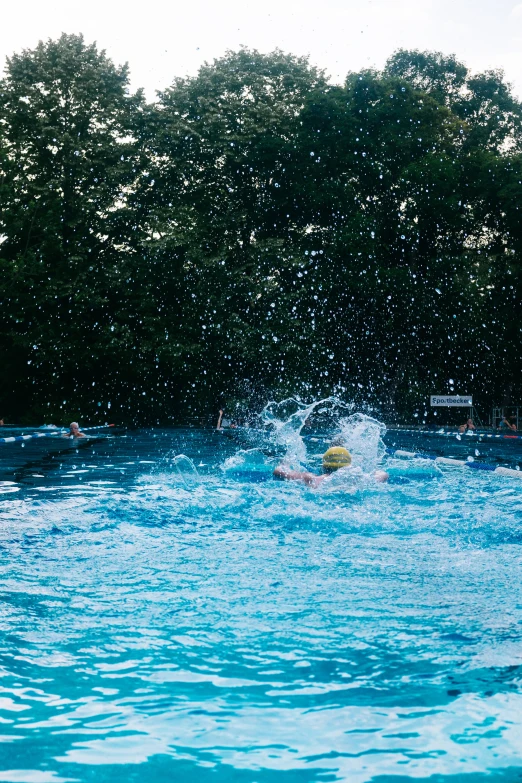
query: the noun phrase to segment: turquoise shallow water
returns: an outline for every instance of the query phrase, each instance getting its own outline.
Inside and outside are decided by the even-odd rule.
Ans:
[[[486,473],[387,459],[392,481],[386,486],[364,481],[314,490],[298,485],[264,480],[272,460],[257,453],[237,456],[237,445],[216,434],[191,431],[140,432],[30,465],[0,488],[0,782],[55,783],[62,781],[172,781],[266,783],[446,781],[450,783],[522,780],[522,499],[520,482]],[[182,452],[199,464],[200,480],[189,471],[179,473],[167,457]]]

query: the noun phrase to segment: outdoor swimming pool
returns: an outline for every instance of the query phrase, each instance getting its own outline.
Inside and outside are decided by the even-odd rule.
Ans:
[[[1,488],[0,699],[0,782],[55,783],[62,781],[172,781],[264,783],[447,781],[512,781],[522,779],[522,499],[520,482],[490,473],[384,458],[393,479],[385,486],[363,480],[314,490],[295,484],[253,479],[268,472],[276,456],[260,451],[238,454],[238,445],[216,433],[185,430],[135,433],[26,467]],[[170,457],[182,453],[194,460],[200,474],[176,468]]]

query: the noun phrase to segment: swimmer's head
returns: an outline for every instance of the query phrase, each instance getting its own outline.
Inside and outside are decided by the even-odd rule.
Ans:
[[[349,452],[346,448],[339,446],[335,446],[328,449],[323,455],[323,468],[324,472],[330,473],[347,466],[351,465],[351,456]]]
[[[78,430],[79,428],[79,424],[76,422],[72,422],[70,425],[70,430]]]

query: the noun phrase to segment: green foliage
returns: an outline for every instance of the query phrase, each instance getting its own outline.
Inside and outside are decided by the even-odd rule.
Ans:
[[[3,194],[0,222],[2,265],[2,294],[4,326],[2,330],[2,352],[14,369],[3,381],[2,395],[11,409],[13,386],[18,410],[48,402],[54,411],[59,399],[76,408],[73,399],[89,397],[102,369],[109,371],[123,346],[116,344],[111,331],[123,287],[121,271],[129,232],[124,193],[134,180],[138,159],[132,135],[142,103],[141,95],[129,96],[127,68],[115,68],[103,53],[85,44],[81,36],[63,36],[57,41],[50,41],[8,60],[5,78],[0,86],[0,112]],[[125,322],[132,315],[125,304]]]
[[[398,50],[388,59],[384,71],[385,75],[397,78],[411,85],[418,90],[431,95],[442,105],[451,106],[461,94],[468,76],[468,70],[465,65],[459,62],[453,54],[448,56],[438,52],[421,52],[417,50]]]
[[[520,329],[513,312],[522,292],[520,215],[522,172],[521,106],[499,72],[472,75],[454,56],[414,51],[396,51],[383,70],[348,74],[344,86],[334,86],[304,58],[242,49],[204,66],[196,77],[178,79],[150,105],[128,91],[128,73],[78,36],[65,36],[10,58],[0,89],[0,284],[3,324],[0,338],[5,370],[0,387],[4,414],[10,417],[114,416],[117,420],[156,423],[213,410],[222,398],[237,400],[298,392],[309,395],[337,391],[361,404],[378,405],[387,415],[423,414],[427,394],[451,390],[471,392],[485,405],[522,392],[522,377],[515,357],[522,349]]]

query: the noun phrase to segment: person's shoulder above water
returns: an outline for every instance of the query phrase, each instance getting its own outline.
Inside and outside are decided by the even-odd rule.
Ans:
[[[515,417],[510,417],[504,416],[499,424],[498,429],[503,430],[508,430],[516,432],[517,431],[517,427],[515,423]]]
[[[466,422],[464,424],[460,425],[458,429],[459,433],[463,433],[467,431],[472,431],[476,430],[476,426],[474,424],[473,420],[469,417]]]
[[[69,432],[62,437],[72,438],[83,438],[87,436],[81,431],[77,422],[72,422],[69,428]]]

